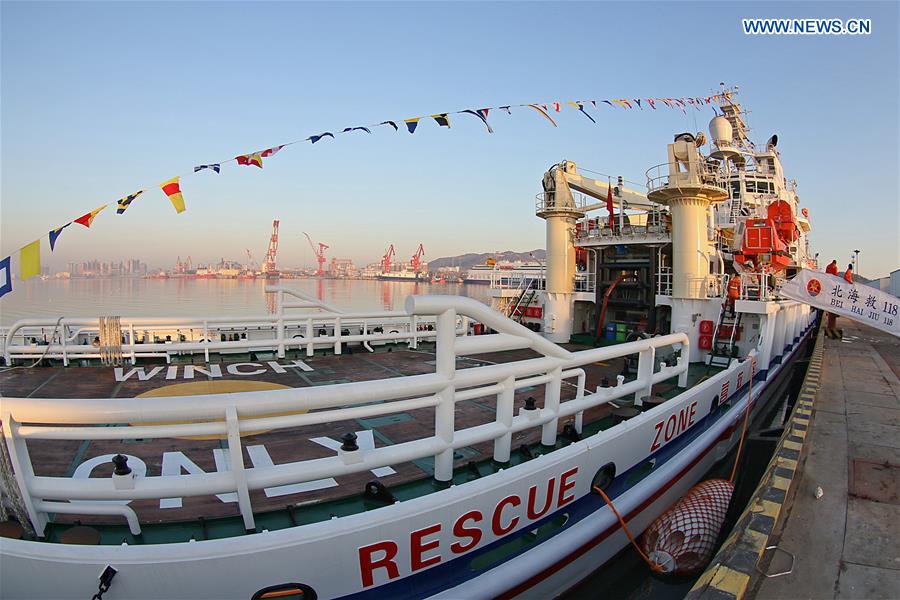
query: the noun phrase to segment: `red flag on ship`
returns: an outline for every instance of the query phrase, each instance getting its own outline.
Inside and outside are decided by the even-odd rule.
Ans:
[[[74,220],[75,223],[78,223],[90,229],[90,227],[94,219],[99,212],[106,208],[107,204],[104,205]]]
[[[262,158],[259,152],[238,156],[235,159],[239,165],[253,166],[257,166],[259,168],[263,168]]]
[[[607,196],[606,205],[609,215],[610,223],[610,228],[614,227],[613,226],[614,215],[613,200],[613,196],[611,184],[608,179],[608,192]]]

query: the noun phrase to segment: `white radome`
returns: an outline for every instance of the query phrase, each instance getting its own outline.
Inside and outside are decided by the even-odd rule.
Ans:
[[[708,127],[712,141],[718,147],[728,147],[732,145],[733,128],[729,121],[723,116],[715,116],[710,122]]]

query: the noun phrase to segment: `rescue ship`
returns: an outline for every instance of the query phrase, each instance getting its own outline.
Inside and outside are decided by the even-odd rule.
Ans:
[[[710,153],[701,134],[678,134],[668,146],[666,162],[647,171],[646,192],[582,177],[570,160],[547,171],[534,211],[547,225],[546,276],[495,288],[494,308],[460,296],[409,296],[403,311],[348,313],[283,287],[269,288],[277,296],[274,315],[202,319],[52,318],[21,321],[5,331],[2,383],[0,482],[3,492],[0,585],[3,597],[208,598],[550,598],[585,578],[629,543],[602,490],[636,535],[674,504],[738,443],[746,412],[759,421],[785,385],[791,362],[802,352],[818,319],[808,306],[779,297],[783,280],[811,264],[806,245],[810,225],[793,183],[786,179],[774,136],[760,149],[748,140],[740,105],[728,93],[710,125]],[[627,327],[625,342],[605,339],[610,322]]]

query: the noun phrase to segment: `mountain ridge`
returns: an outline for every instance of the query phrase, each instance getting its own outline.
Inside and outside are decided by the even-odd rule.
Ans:
[[[471,253],[467,253],[455,256],[443,257],[438,258],[428,261],[429,270],[433,271],[445,267],[454,267],[459,266],[461,271],[470,269],[474,266],[484,264],[489,257],[497,261],[512,262],[518,261],[527,262],[534,262],[538,260],[544,260],[546,256],[545,250],[541,249],[535,249],[535,250],[523,252],[517,252],[509,250],[501,252]]]

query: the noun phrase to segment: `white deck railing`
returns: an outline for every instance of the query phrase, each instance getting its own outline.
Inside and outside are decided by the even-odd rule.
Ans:
[[[371,344],[407,342],[414,350],[420,340],[434,340],[434,319],[411,316],[402,311],[345,313],[323,302],[282,286],[270,286],[265,291],[276,294],[276,314],[247,317],[174,318],[121,317],[122,338],[121,355],[133,364],[140,358],[164,358],[168,363],[173,355],[202,353],[208,363],[211,352],[235,353],[252,351],[274,351],[281,359],[290,348],[305,349],[307,356],[312,356],[315,349],[330,348],[340,355],[344,343],[359,343],[371,351]],[[101,348],[92,342],[99,334],[98,318],[63,317],[56,321],[41,319],[20,319],[3,334],[3,348],[6,364],[11,365],[13,361],[34,360],[42,358],[60,360],[67,366],[72,360],[101,358]],[[467,329],[468,324],[462,320],[457,325],[461,333]],[[307,309],[302,313],[288,313],[297,309]]]
[[[249,491],[354,473],[430,457],[434,460],[434,477],[441,482],[453,480],[453,449],[493,441],[493,458],[503,464],[510,460],[512,434],[540,427],[542,444],[555,445],[559,419],[574,416],[576,430],[581,431],[583,411],[619,398],[649,396],[653,385],[677,376],[681,387],[687,384],[689,341],[685,334],[679,333],[603,348],[571,353],[473,299],[449,296],[410,296],[406,302],[406,317],[437,319],[436,372],[408,377],[316,387],[189,397],[84,399],[4,398],[0,408],[6,444],[25,506],[38,535],[43,533],[49,511],[61,512],[58,505],[47,501],[88,501],[90,511],[103,510],[97,501],[147,499],[236,493],[246,529],[255,528]],[[81,479],[35,475],[27,447],[30,440],[98,440],[153,439],[216,434],[228,436],[229,471],[171,476],[147,476],[126,480],[126,485],[112,477]],[[431,408],[435,410],[435,429],[411,441],[366,450],[340,451],[336,456],[245,468],[241,434],[352,420]],[[638,353],[639,363],[635,380],[586,394],[583,365]],[[496,417],[490,422],[458,430],[454,421],[457,401],[496,395]],[[541,357],[457,370],[459,356],[529,347]],[[533,385],[545,385],[543,407],[514,413],[515,390]],[[457,337],[459,316],[471,318],[498,332],[490,335]],[[681,348],[677,364],[669,366],[654,359],[657,347]],[[577,377],[577,392],[573,399],[561,401],[561,381]]]

